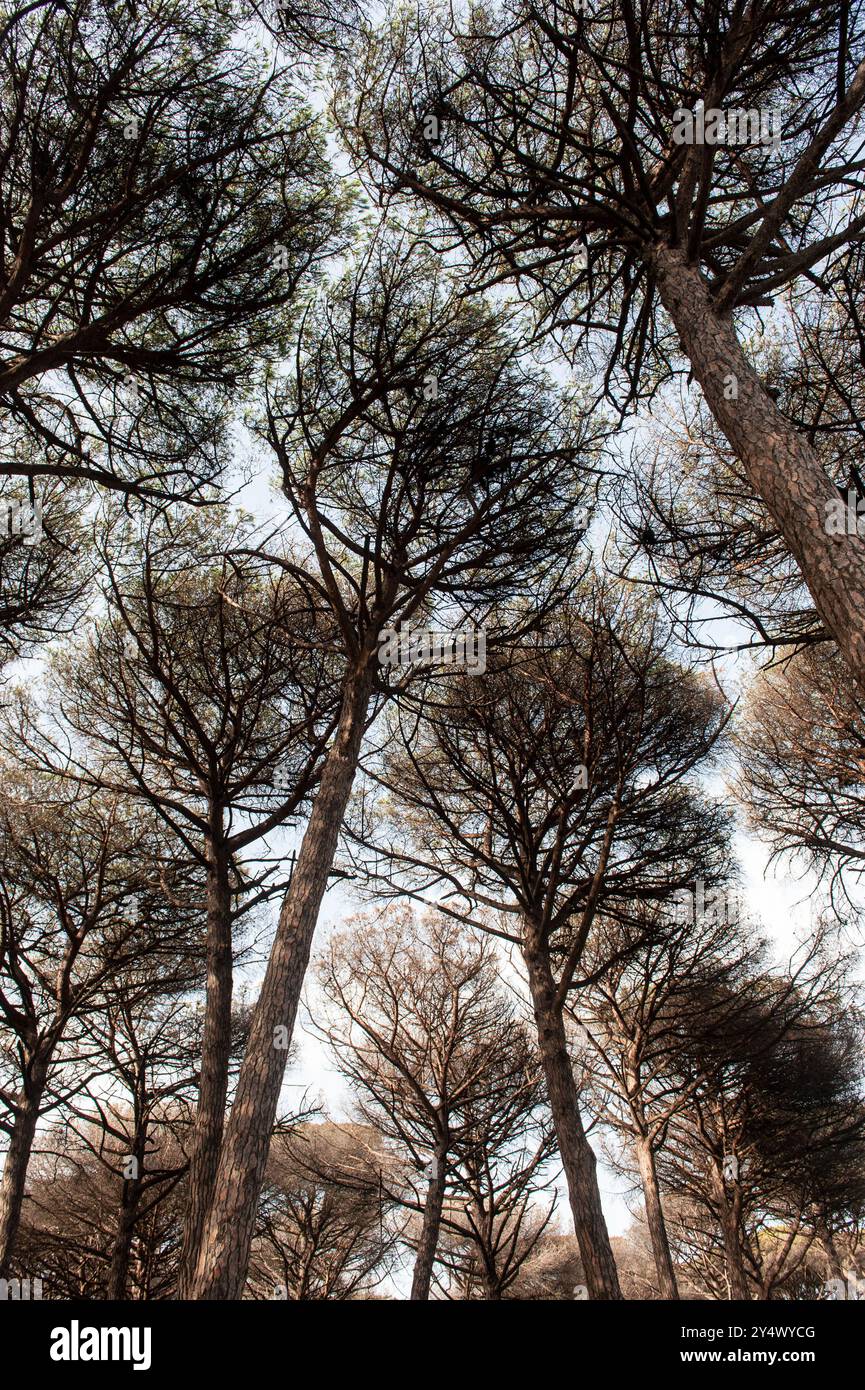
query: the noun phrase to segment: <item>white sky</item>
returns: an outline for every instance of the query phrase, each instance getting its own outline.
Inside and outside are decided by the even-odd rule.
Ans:
[[[781,960],[792,952],[797,936],[808,930],[817,902],[813,875],[794,877],[788,868],[769,865],[768,848],[752,834],[739,829],[733,842],[740,867],[743,906],[763,927],[776,946]],[[322,1045],[303,1024],[304,1009],[295,1034],[299,1058],[287,1071],[282,1106],[289,1112],[307,1090],[318,1094],[335,1119],[344,1118],[351,1097]],[[241,492],[237,502],[263,520],[288,516],[288,507],[265,466]],[[602,1161],[598,1144],[594,1142],[599,1159],[599,1178],[602,1197],[611,1235],[621,1234],[631,1222],[625,1197],[629,1183]],[[316,935],[316,950],[320,947],[332,927],[365,904],[352,901],[344,886],[339,884],[326,894]],[[558,1217],[562,1230],[572,1230],[564,1187],[560,1188]],[[736,681],[745,673],[746,658],[726,662],[726,676]],[[723,786],[719,778],[710,778],[711,792],[723,795]],[[257,985],[261,971],[250,972],[249,983]],[[307,991],[307,1007],[315,1002]]]

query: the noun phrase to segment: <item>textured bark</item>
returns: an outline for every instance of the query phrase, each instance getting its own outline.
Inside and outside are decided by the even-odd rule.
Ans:
[[[283,1025],[291,1038],[321,902],[326,888],[357,765],[371,685],[370,674],[356,674],[347,685],[335,740],[325,760],[320,783],[289,889],[284,900],[262,990],[253,1015],[249,1039],[223,1144],[214,1195],[191,1295],[200,1300],[240,1299],[245,1279],[256,1214],[287,1055],[286,1051],[275,1046],[275,1029]]]
[[[549,1103],[568,1189],[570,1205],[590,1298],[604,1300],[622,1299],[617,1272],[602,1208],[597,1178],[595,1157],[584,1131],[579,1106],[579,1097],[568,1048],[561,1008],[556,1003],[556,988],[546,953],[540,948],[527,945],[524,952]]]
[[[198,1103],[188,1182],[188,1195],[177,1297],[183,1299],[190,1296],[206,1221],[214,1194],[224,1127],[231,1047],[232,973],[232,936],[231,897],[227,855],[223,839],[223,819],[221,807],[214,805],[211,809],[207,853],[207,979]]]
[[[831,1277],[835,1279],[844,1279],[844,1273],[840,1257],[831,1231],[826,1227],[821,1225],[818,1231],[820,1242],[823,1248]]]
[[[728,1194],[720,1173],[716,1171],[714,1175],[714,1187],[724,1248],[727,1275],[731,1300],[751,1300],[751,1291],[745,1268],[740,1237],[740,1204],[738,1194],[735,1190]]]
[[[839,499],[836,489],[807,440],[777,409],[742,350],[729,317],[715,313],[708,290],[696,266],[687,263],[682,249],[656,244],[645,255],[655,274],[660,297],[674,324],[710,410],[741,461],[753,491],[762,499],[795,559],[826,628],[835,639],[859,685],[865,691],[865,546],[858,536],[826,534],[826,504]],[[736,382],[736,399],[728,399],[731,379]]]
[[[676,1301],[679,1297],[661,1202],[654,1153],[650,1139],[640,1134],[635,1142],[647,1221],[658,1279],[660,1298]]]
[[[414,1264],[412,1285],[410,1297],[411,1301],[426,1301],[429,1297],[433,1266],[439,1238],[445,1189],[445,1163],[443,1154],[436,1154],[435,1159],[436,1169],[429,1181],[424,1209],[422,1227]]]
[[[731,1300],[750,1300],[750,1288],[744,1267],[739,1239],[738,1224],[734,1213],[728,1206],[722,1210],[722,1230],[724,1242],[725,1257]]]
[[[47,1062],[37,1061],[31,1065],[25,1091],[19,1102],[0,1186],[0,1278],[8,1276],[8,1267],[20,1223],[28,1169],[47,1075]]]
[[[118,1212],[118,1219],[110,1265],[106,1297],[110,1300],[125,1300],[132,1242],[140,1194],[137,1184],[134,1190],[125,1195]]]

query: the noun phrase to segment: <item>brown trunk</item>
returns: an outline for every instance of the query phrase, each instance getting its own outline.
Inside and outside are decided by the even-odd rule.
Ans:
[[[139,1198],[138,1184],[124,1184],[134,1189],[130,1194],[125,1194],[118,1213],[118,1219],[110,1265],[106,1297],[110,1300],[120,1301],[126,1299],[126,1290],[132,1243]]]
[[[824,624],[835,639],[857,681],[865,688],[865,548],[858,536],[826,534],[827,503],[838,501],[838,493],[809,443],[775,406],[744,354],[729,317],[714,312],[708,290],[696,266],[687,263],[683,250],[656,244],[646,254],[655,275],[661,300],[673,321],[709,408],[741,461],[754,493],[762,499],[795,559]]]
[[[249,1039],[222,1148],[212,1206],[200,1252],[192,1296],[201,1300],[239,1299],[243,1290],[256,1213],[287,1056],[286,1050],[275,1046],[275,1029],[284,1027],[291,1038],[319,911],[326,888],[357,764],[371,686],[371,674],[356,674],[346,688],[337,734],[323,766],[321,779],[290,886],[284,900],[262,990],[253,1015]]]
[[[646,1218],[651,1240],[660,1296],[666,1300],[675,1300],[679,1298],[661,1201],[653,1148],[649,1136],[639,1135],[636,1141],[636,1150],[644,1199]]]
[[[483,1282],[485,1301],[502,1301],[503,1297],[501,1287],[501,1282],[494,1269],[486,1267],[483,1276]]]
[[[9,1264],[20,1223],[29,1165],[47,1073],[47,1062],[40,1061],[32,1063],[14,1121],[0,1188],[0,1278],[7,1277]]]
[[[445,1163],[443,1154],[438,1154],[434,1157],[435,1169],[429,1180],[423,1216],[422,1229],[417,1249],[410,1297],[410,1301],[425,1301],[429,1299],[432,1272],[440,1231],[445,1188]]]
[[[716,1169],[713,1173],[713,1183],[724,1247],[727,1276],[732,1300],[751,1300],[751,1291],[744,1264],[740,1236],[740,1207],[738,1195],[735,1188],[729,1193],[720,1172]]]
[[[214,804],[210,814],[211,827],[207,847],[207,979],[198,1103],[188,1182],[188,1194],[177,1296],[180,1300],[190,1297],[205,1225],[214,1193],[224,1126],[231,1048],[232,975],[233,971],[231,901],[228,859],[223,840],[222,808]]]
[[[725,1256],[731,1299],[738,1300],[750,1300],[750,1287],[744,1268],[739,1237],[738,1221],[734,1212],[726,1203],[722,1210],[721,1221],[725,1252]]]
[[[622,1297],[598,1188],[595,1157],[584,1131],[579,1108],[579,1098],[568,1048],[561,1009],[555,1004],[556,989],[546,952],[527,944],[524,952],[549,1103],[568,1189],[570,1205],[590,1299],[614,1300]]]
[[[821,1244],[825,1253],[831,1278],[843,1280],[844,1274],[841,1261],[833,1235],[827,1227],[821,1225],[818,1232]]]

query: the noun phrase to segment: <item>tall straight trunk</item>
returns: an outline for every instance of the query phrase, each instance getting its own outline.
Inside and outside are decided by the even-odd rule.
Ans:
[[[731,1296],[735,1300],[751,1300],[750,1286],[745,1272],[739,1236],[738,1221],[733,1210],[726,1203],[722,1210],[721,1221],[726,1265]]]
[[[532,946],[530,938],[534,930],[530,926],[524,952],[537,1030],[539,1048],[546,1084],[547,1094],[568,1189],[570,1205],[590,1299],[613,1300],[622,1298],[616,1268],[601,1204],[594,1154],[584,1131],[579,1106],[579,1097],[568,1048],[561,1008],[556,1003],[556,989],[547,953],[542,946]]]
[[[9,1265],[21,1218],[28,1169],[47,1077],[47,1060],[37,1059],[31,1064],[14,1121],[0,1188],[0,1278],[7,1277]]]
[[[751,1290],[745,1269],[740,1236],[740,1204],[734,1188],[732,1196],[727,1191],[720,1171],[713,1170],[713,1183],[725,1255],[725,1262],[731,1300],[751,1300]]]
[[[110,1265],[106,1296],[110,1300],[118,1301],[126,1299],[126,1289],[134,1230],[140,1196],[140,1186],[137,1182],[124,1183],[124,1197],[119,1209]]]
[[[355,775],[372,683],[370,670],[355,673],[347,683],[335,739],[325,761],[318,790],[287,894],[284,899],[262,989],[253,1014],[250,1034],[224,1139],[211,1209],[201,1248],[191,1296],[203,1300],[239,1299],[244,1285],[257,1209],[279,1097],[287,1053],[275,1044],[275,1029],[283,1027],[291,1038],[315,929]]]
[[[687,262],[683,249],[658,244],[646,251],[646,259],[655,275],[660,297],[675,326],[711,412],[740,459],[754,493],[762,499],[796,561],[825,626],[833,636],[860,686],[865,690],[865,548],[857,536],[826,534],[827,503],[838,501],[838,492],[806,438],[788,421],[772,401],[742,350],[729,315],[715,313],[706,284],[696,266]]]
[[[210,810],[210,830],[207,843],[207,967],[206,996],[198,1102],[187,1189],[188,1193],[177,1295],[181,1299],[190,1297],[206,1221],[214,1194],[224,1127],[231,1049],[231,1023],[233,972],[231,898],[228,858],[223,838],[223,815],[221,806],[213,804]]]
[[[676,1301],[679,1297],[660,1196],[654,1150],[650,1138],[641,1134],[636,1138],[636,1151],[641,1180],[647,1224],[649,1230],[661,1299]]]
[[[435,1168],[429,1180],[424,1208],[421,1233],[416,1253],[410,1297],[410,1301],[427,1301],[429,1297],[432,1273],[440,1232],[445,1189],[446,1166],[444,1153],[437,1153],[434,1158]]]

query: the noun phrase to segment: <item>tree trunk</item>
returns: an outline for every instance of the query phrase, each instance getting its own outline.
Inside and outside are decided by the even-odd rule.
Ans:
[[[284,899],[261,993],[254,1011],[249,1038],[224,1139],[211,1210],[204,1235],[192,1295],[201,1300],[239,1299],[244,1285],[257,1208],[286,1061],[287,1051],[275,1044],[275,1029],[284,1027],[290,1040],[321,903],[324,895],[356,769],[372,682],[370,670],[353,674],[346,687],[336,737],[327,757],[290,886]]]
[[[224,845],[222,807],[213,804],[210,814],[211,827],[207,847],[207,979],[198,1103],[188,1182],[188,1194],[177,1296],[181,1300],[190,1296],[205,1226],[215,1187],[224,1127],[231,1049],[232,988],[233,980],[231,897],[228,858]]]
[[[732,1199],[726,1190],[722,1174],[717,1170],[713,1170],[713,1181],[725,1254],[725,1260],[731,1300],[751,1300],[751,1291],[744,1264],[740,1236],[740,1204],[734,1188]]]
[[[647,1135],[637,1135],[636,1150],[644,1199],[647,1225],[649,1230],[658,1280],[659,1293],[663,1300],[677,1300],[679,1296],[661,1202],[653,1147]]]
[[[832,634],[859,684],[865,689],[865,548],[858,535],[831,535],[826,532],[827,503],[838,501],[838,492],[809,443],[775,406],[741,348],[729,316],[715,314],[708,289],[697,267],[687,263],[683,249],[656,244],[645,255],[655,275],[660,297],[675,326],[711,412],[743,464],[750,485],[765,504],[796,562],[827,630]]]
[[[39,1060],[31,1064],[14,1122],[0,1187],[0,1278],[7,1277],[9,1264],[20,1223],[28,1170],[47,1074],[47,1061]]]
[[[124,1198],[119,1208],[118,1220],[110,1264],[106,1298],[117,1301],[125,1299],[133,1235],[140,1194],[140,1189],[137,1183],[124,1183]]]
[[[739,1237],[738,1221],[733,1210],[726,1203],[722,1209],[721,1222],[731,1300],[750,1300],[750,1286],[745,1272]]]
[[[549,1103],[568,1189],[570,1205],[590,1298],[602,1300],[622,1299],[616,1268],[602,1208],[597,1178],[595,1157],[584,1131],[579,1108],[579,1097],[574,1077],[561,1010],[555,1003],[556,990],[546,951],[527,943],[524,952]]]
[[[842,1264],[833,1235],[827,1226],[821,1224],[818,1228],[818,1235],[826,1257],[830,1275],[834,1279],[844,1279]]]
[[[410,1298],[411,1301],[428,1301],[435,1256],[439,1238],[445,1189],[446,1164],[444,1154],[438,1152],[433,1159],[435,1168],[429,1180],[423,1216],[422,1228],[416,1254]]]

